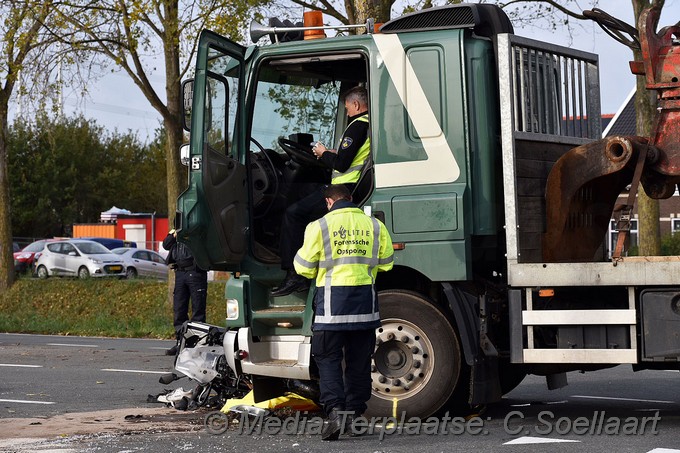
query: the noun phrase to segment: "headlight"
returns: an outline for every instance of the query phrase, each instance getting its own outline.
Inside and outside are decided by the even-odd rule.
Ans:
[[[96,264],[101,264],[103,261],[101,259],[93,258],[89,258],[89,260]]]
[[[22,253],[17,256],[17,259],[22,259],[24,260],[32,258],[30,253]]]
[[[238,300],[234,299],[227,299],[226,308],[227,314],[226,318],[229,320],[234,320],[238,319],[239,315],[239,305]]]

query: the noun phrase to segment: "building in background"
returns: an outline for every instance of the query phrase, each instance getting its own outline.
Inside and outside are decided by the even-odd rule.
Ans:
[[[127,210],[114,207],[101,213],[100,222],[96,223],[73,224],[73,237],[94,237],[113,238],[136,243],[138,248],[142,248],[159,252],[164,257],[168,252],[162,248],[162,242],[169,230],[169,222],[166,216],[158,216],[154,213],[133,213]]]

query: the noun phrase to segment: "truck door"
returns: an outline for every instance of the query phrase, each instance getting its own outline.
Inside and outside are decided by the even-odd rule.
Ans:
[[[189,165],[189,188],[179,196],[176,226],[179,240],[188,244],[200,266],[206,269],[235,270],[247,251],[247,193],[245,161],[244,155],[246,148],[241,106],[244,95],[244,60],[245,48],[211,32],[204,31],[200,38],[193,92]]]

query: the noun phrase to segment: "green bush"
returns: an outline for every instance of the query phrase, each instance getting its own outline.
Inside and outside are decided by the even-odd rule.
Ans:
[[[170,338],[174,336],[172,324],[172,306],[168,283],[150,280],[120,280],[98,279],[83,280],[54,278],[45,280],[22,278],[15,283],[10,290],[0,295],[0,331],[5,332],[122,337]],[[224,282],[208,282],[207,322],[219,326],[225,326]]]
[[[661,238],[661,255],[666,256],[673,256],[680,255],[680,234],[673,235],[669,234]]]
[[[660,256],[676,256],[680,255],[680,234],[673,235],[669,234],[661,237],[661,247]],[[627,256],[639,256],[639,246],[633,245],[628,249]]]

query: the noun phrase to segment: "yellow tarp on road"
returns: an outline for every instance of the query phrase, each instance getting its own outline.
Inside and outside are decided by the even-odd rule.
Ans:
[[[228,399],[220,412],[228,413],[231,408],[239,406],[251,406],[259,408],[272,410],[274,409],[289,408],[300,411],[317,411],[321,409],[311,400],[298,395],[294,393],[287,393],[282,396],[257,403],[254,402],[253,390],[240,399]]]

